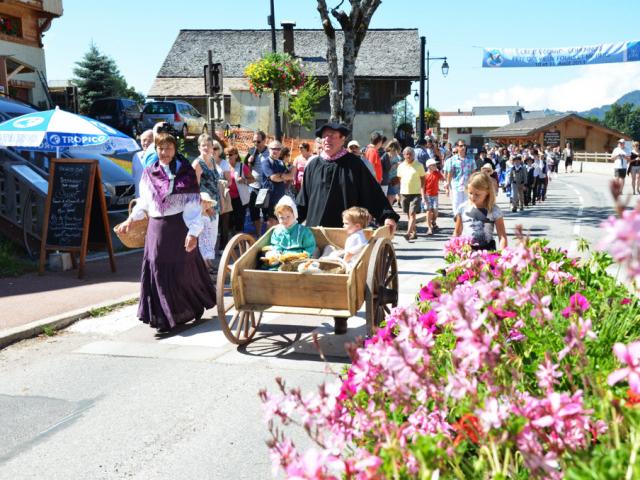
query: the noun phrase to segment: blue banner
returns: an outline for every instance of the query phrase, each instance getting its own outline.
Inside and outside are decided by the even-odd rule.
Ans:
[[[482,68],[535,67],[541,67],[564,66],[627,62],[640,60],[640,41],[633,41],[589,46],[554,48],[503,48],[483,49],[483,55]]]

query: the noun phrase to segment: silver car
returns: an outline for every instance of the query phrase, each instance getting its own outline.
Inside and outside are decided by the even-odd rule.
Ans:
[[[141,122],[143,130],[150,129],[158,122],[165,122],[170,124],[175,133],[184,137],[198,135],[208,132],[208,126],[205,118],[193,106],[186,102],[172,100],[170,101],[156,101],[148,103],[144,106],[141,115]]]

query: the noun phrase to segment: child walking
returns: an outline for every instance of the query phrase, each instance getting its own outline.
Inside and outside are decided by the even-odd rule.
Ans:
[[[496,204],[495,191],[490,177],[484,173],[476,172],[470,177],[467,187],[469,200],[460,206],[455,215],[454,237],[463,236],[472,238],[472,249],[477,250],[496,250],[496,243],[494,237],[494,228],[497,233],[501,250],[507,247],[507,236],[502,212]]]
[[[511,185],[511,194],[512,212],[517,212],[518,208],[522,211],[525,203],[524,194],[525,185],[527,181],[527,172],[525,167],[523,167],[521,158],[518,155],[514,160],[514,165],[509,174],[509,182]]]
[[[427,211],[427,218],[428,226],[427,235],[433,235],[434,231],[438,231],[439,227],[435,224],[438,217],[438,212],[439,204],[438,200],[439,188],[439,182],[446,180],[439,170],[437,170],[437,161],[434,159],[430,159],[426,162],[427,172],[425,176],[425,180],[423,192],[423,201],[426,205]]]

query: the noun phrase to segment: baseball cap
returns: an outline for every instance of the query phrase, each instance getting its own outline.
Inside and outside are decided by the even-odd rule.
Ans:
[[[618,143],[624,143],[626,142],[624,138],[623,140],[622,138],[618,140]]]
[[[436,160],[432,159],[428,159],[430,160],[427,160],[426,165],[428,167],[432,165],[437,165],[437,164]]]
[[[359,148],[361,148],[360,144],[355,140],[351,140],[348,144],[347,147],[350,148],[350,147],[355,146]]]

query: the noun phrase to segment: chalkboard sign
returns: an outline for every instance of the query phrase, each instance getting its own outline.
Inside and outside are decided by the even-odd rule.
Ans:
[[[46,240],[46,244],[54,248],[62,249],[72,247],[81,248],[86,219],[86,211],[89,181],[93,175],[95,166],[89,163],[57,163],[51,173],[52,182],[50,190],[51,201],[47,218],[48,228]]]
[[[543,133],[543,144],[549,146],[559,146],[560,142],[561,136],[559,131],[548,131]]]
[[[115,272],[115,266],[106,206],[97,160],[63,159],[53,159],[49,171],[49,181],[42,237],[40,261],[40,275],[44,272],[46,252],[50,250],[67,251],[71,252],[73,263],[75,267],[75,253],[79,253],[80,261],[77,273],[81,279],[84,274],[85,257],[89,246],[93,249],[105,249],[109,251],[111,270]]]

